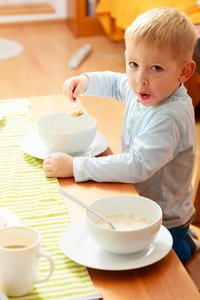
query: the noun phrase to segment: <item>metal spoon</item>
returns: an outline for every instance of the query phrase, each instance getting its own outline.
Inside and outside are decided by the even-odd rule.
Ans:
[[[72,116],[77,117],[82,115],[83,113],[81,109],[78,109],[77,104],[77,100],[78,99],[74,98],[73,99],[74,110],[68,113]]]
[[[77,99],[75,97],[73,100],[74,109],[77,110]]]
[[[111,222],[110,222],[104,217],[98,213],[93,210],[82,202],[75,198],[74,197],[63,190],[59,188],[58,191],[60,193],[66,197],[67,197],[78,204],[85,208],[92,213],[96,215],[100,218],[104,220],[105,222],[109,224],[112,229],[115,230],[115,228]]]

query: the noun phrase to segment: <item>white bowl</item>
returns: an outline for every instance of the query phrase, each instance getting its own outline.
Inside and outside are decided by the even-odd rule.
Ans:
[[[45,145],[53,152],[63,152],[71,154],[82,152],[86,151],[87,149],[94,141],[97,129],[97,122],[95,118],[91,116],[86,114],[82,114],[81,116],[75,117],[66,112],[55,113],[46,115],[38,120],[37,127],[38,132],[40,137]]]
[[[115,214],[119,215],[120,214],[128,215],[133,214],[137,217],[146,218],[147,221],[150,221],[150,224],[145,225],[145,227],[138,229],[116,230],[112,230],[108,225],[107,229],[100,226],[95,223],[100,218],[87,210],[86,213],[86,224],[90,237],[102,248],[107,251],[117,254],[129,254],[137,252],[146,248],[152,243],[153,243],[160,229],[162,222],[162,211],[159,205],[153,201],[144,197],[139,196],[135,195],[115,195],[102,198],[92,203],[90,207],[105,217]]]

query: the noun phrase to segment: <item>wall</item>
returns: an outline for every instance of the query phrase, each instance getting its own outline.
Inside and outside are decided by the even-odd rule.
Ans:
[[[55,13],[51,13],[35,14],[14,15],[0,16],[0,23],[7,23],[18,22],[27,21],[44,20],[59,19],[63,19],[67,17],[67,0],[57,0],[39,1],[29,0],[28,2],[31,3],[35,3],[33,2],[40,3],[38,2],[45,3],[49,3],[55,9]],[[27,1],[19,0],[6,0],[6,4],[16,4],[22,4],[26,3],[27,5]],[[5,1],[1,0],[0,5],[5,5]]]
[[[46,1],[42,0],[0,0],[0,6],[8,5],[12,5],[12,4],[14,5],[23,4],[32,3],[30,4],[35,3],[49,3],[49,1],[47,0]]]

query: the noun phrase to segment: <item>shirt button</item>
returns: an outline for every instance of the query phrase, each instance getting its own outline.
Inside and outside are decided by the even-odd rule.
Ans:
[[[171,99],[171,100],[175,100],[176,98],[176,96],[172,96]]]
[[[130,126],[133,122],[133,118],[130,118],[129,121]]]

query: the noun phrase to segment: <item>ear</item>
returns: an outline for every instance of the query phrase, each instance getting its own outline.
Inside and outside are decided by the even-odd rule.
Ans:
[[[190,60],[186,62],[182,69],[182,70],[181,74],[179,78],[179,82],[185,82],[192,76],[194,72],[196,67],[196,63],[192,60]]]

